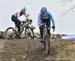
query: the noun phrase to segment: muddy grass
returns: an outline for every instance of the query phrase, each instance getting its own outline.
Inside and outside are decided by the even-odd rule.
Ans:
[[[50,47],[51,45],[50,51],[51,49],[50,55],[48,56],[45,55],[43,49],[42,50],[43,46],[39,41],[39,39],[33,39],[35,40],[31,39],[8,39],[10,40],[6,39],[0,39],[0,61],[75,61],[75,41],[70,41],[58,39],[52,40],[51,41],[50,45],[51,43]]]

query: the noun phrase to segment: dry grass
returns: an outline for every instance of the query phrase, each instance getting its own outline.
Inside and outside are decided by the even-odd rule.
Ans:
[[[70,41],[58,39],[55,39],[51,40],[51,46],[50,44],[51,48],[51,52],[49,57],[48,55],[48,60],[45,60],[46,56],[45,57],[44,53],[42,49],[43,45],[39,42],[39,39],[31,40],[33,39],[14,39],[8,40],[4,39],[0,39],[0,61],[51,61],[49,60],[56,61],[75,61],[75,41]]]

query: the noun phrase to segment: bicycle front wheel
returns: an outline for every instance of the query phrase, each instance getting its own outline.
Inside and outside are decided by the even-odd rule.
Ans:
[[[25,38],[32,37],[30,38],[34,38],[34,32],[30,29],[32,28],[28,28],[26,29],[25,30]]]
[[[45,52],[48,56],[50,52],[50,41],[49,34],[47,32],[45,43]]]
[[[45,54],[49,55],[50,51],[50,39],[49,35],[47,31],[47,29],[45,29],[43,35],[44,47]]]

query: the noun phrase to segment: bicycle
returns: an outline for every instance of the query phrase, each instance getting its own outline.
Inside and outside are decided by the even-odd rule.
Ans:
[[[43,40],[44,44],[43,42],[45,54],[48,55],[50,54],[50,37],[51,39],[50,34],[49,36],[47,29],[48,31],[48,27],[46,26],[46,22],[43,27]],[[54,33],[54,30],[53,31]]]
[[[24,38],[28,37],[31,36],[30,37],[34,37],[33,33],[35,33],[31,30],[31,26],[30,28],[29,26],[29,22],[23,21],[22,20],[20,27],[21,29],[19,34],[17,30],[17,29],[13,27],[8,27],[5,31],[5,33],[6,37],[4,37],[8,39],[9,38],[20,38],[20,37],[24,30]],[[26,30],[30,29],[29,31]],[[30,33],[30,36],[29,34],[27,33]],[[26,36],[26,34],[27,34],[27,35]],[[33,35],[31,35],[31,34],[32,34]]]

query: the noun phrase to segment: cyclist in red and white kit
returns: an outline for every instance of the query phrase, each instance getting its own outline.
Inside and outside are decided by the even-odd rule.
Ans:
[[[27,14],[25,14],[26,10],[24,7],[23,10],[22,8],[20,12],[17,12],[11,16],[11,20],[13,21],[15,25],[18,30],[18,33],[20,33],[20,29],[21,21],[19,19],[20,16],[25,15]]]

